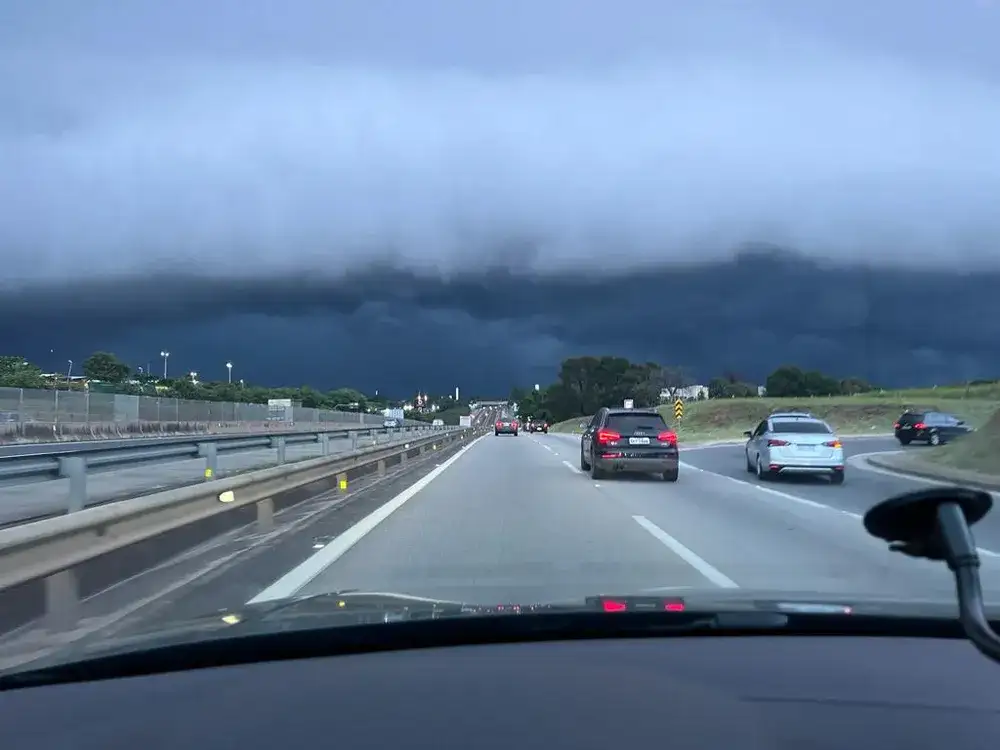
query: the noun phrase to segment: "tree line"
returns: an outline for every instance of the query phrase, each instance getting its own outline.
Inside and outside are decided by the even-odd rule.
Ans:
[[[73,380],[66,375],[45,377],[41,368],[20,356],[0,356],[0,387],[34,389],[63,389],[82,390],[87,388],[92,392],[155,396],[192,400],[265,404],[271,399],[289,399],[308,408],[344,411],[374,412],[403,404],[382,397],[368,395],[357,389],[344,387],[323,391],[308,386],[288,387],[266,387],[245,382],[201,381],[188,375],[165,379],[133,369],[110,352],[94,352],[81,364],[85,381]],[[415,411],[406,413],[408,418],[429,420],[461,410],[461,405],[456,403],[453,396],[436,396],[430,395],[425,412]],[[437,412],[430,411],[430,406],[437,406]]]
[[[649,362],[636,364],[624,358],[609,356],[568,358],[561,363],[556,381],[546,387],[513,389],[509,397],[511,401],[517,403],[521,414],[547,420],[551,423],[593,414],[602,406],[622,404],[625,399],[632,399],[636,407],[651,407],[673,400],[683,389],[696,384],[694,378],[685,368]],[[759,385],[763,385],[768,397],[803,397],[859,394],[873,390],[871,385],[858,378],[838,379],[816,371],[805,371],[792,365],[784,365],[772,372],[763,384],[754,383],[730,371],[707,383],[707,398],[749,398],[761,395]]]

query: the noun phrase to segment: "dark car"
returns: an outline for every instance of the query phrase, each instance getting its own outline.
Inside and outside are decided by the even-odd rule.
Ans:
[[[517,420],[506,416],[499,418],[495,424],[495,435],[498,436],[501,434],[511,434],[517,437],[519,425]]]
[[[894,425],[894,433],[897,440],[903,445],[907,445],[912,442],[925,442],[931,445],[939,445],[967,435],[973,431],[965,422],[952,414],[933,411],[908,411],[903,413]]]
[[[530,433],[540,432],[547,434],[548,430],[548,423],[542,420],[535,419],[531,419],[525,423],[525,430]]]
[[[679,454],[676,434],[667,424],[659,412],[652,410],[608,408],[604,407],[598,411],[585,429],[581,439],[580,468],[596,480],[609,472],[657,473],[667,482],[677,482],[679,471]]]

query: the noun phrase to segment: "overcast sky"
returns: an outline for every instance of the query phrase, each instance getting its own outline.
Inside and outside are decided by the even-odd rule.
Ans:
[[[166,347],[178,352],[178,366],[202,371],[237,355],[248,378],[408,390],[472,379],[471,388],[503,389],[516,380],[550,377],[560,358],[583,350],[682,362],[705,374],[723,365],[762,375],[784,360],[889,378],[981,376],[1000,373],[995,296],[970,293],[1000,266],[1000,5],[983,0],[757,1],[425,0],[410,2],[12,0],[0,7],[0,247],[3,262],[0,343],[58,364],[91,348],[114,348],[135,365]],[[820,306],[819,292],[795,294],[795,307],[775,322],[774,309],[792,298],[762,290],[740,303],[719,294],[721,263],[750,291],[768,279],[730,260],[748,242],[781,246],[817,262],[875,269],[842,278],[850,301]],[[610,311],[662,321],[677,311],[678,294],[693,295],[684,312],[698,335],[622,332],[604,324]],[[900,316],[913,300],[892,290],[959,272],[978,275],[941,281],[950,296]],[[615,276],[663,280],[637,300]],[[872,350],[857,347],[858,333],[885,338],[875,349],[893,365],[872,363]],[[512,306],[512,295],[531,288],[531,298]],[[822,285],[826,274],[815,270],[807,285]],[[501,364],[481,368],[484,350]],[[871,283],[888,284],[874,301]]]

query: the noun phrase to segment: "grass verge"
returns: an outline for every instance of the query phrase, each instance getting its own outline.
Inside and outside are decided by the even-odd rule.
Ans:
[[[937,465],[955,469],[975,472],[990,475],[1000,475],[1000,411],[996,411],[975,433],[953,443],[939,447],[922,457],[930,466]]]

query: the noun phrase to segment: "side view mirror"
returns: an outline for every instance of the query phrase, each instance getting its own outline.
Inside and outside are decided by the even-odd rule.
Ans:
[[[743,436],[747,438],[751,438],[752,436],[752,431],[744,431],[743,434]]]
[[[957,423],[958,425],[963,426],[967,423],[963,420],[958,420]]]
[[[587,423],[580,423],[579,426],[580,429],[584,429],[584,431],[587,427]]]

